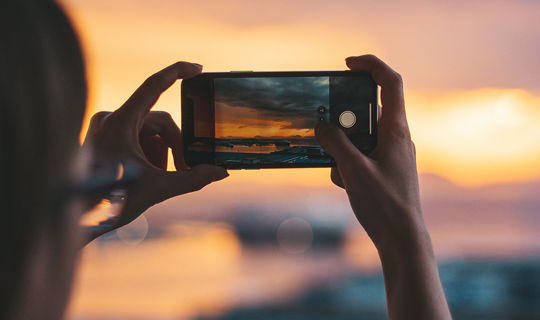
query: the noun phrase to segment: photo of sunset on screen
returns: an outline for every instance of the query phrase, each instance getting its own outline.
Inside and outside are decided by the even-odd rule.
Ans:
[[[274,78],[223,78],[214,80],[215,104],[215,142],[216,162],[225,164],[273,162],[282,163],[311,162],[330,163],[330,159],[316,141],[313,130],[318,121],[328,119],[329,95],[329,77],[278,77]]]
[[[334,160],[321,147],[315,138],[314,130],[319,122],[327,122],[339,126],[357,147],[364,152],[374,147],[376,139],[375,129],[376,115],[376,86],[371,78],[365,74],[358,74],[341,71],[318,71],[314,72],[248,72],[240,74],[220,73],[208,73],[184,82],[182,91],[183,127],[187,160],[190,164],[209,163],[231,168],[315,167],[330,167]]]

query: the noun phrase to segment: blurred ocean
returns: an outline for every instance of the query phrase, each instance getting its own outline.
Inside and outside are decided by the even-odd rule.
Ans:
[[[147,214],[121,230],[103,237],[85,249],[69,314],[72,319],[386,319],[384,286],[375,249],[353,216],[343,191],[334,187],[306,186],[264,183],[247,185],[234,180],[212,185],[200,192],[179,197],[153,208]],[[540,313],[540,200],[537,196],[540,186],[538,182],[470,188],[463,188],[435,175],[421,175],[421,185],[424,213],[440,265],[441,276],[455,319],[539,319]]]

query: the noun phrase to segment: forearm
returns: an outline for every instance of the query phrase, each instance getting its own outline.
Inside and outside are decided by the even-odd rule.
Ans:
[[[389,318],[393,320],[414,319],[445,320],[452,319],[449,310],[440,281],[431,243],[422,219],[416,162],[416,149],[411,137],[406,117],[402,76],[372,54],[346,58],[347,66],[353,71],[370,73],[373,79],[381,88],[382,112],[377,125],[377,147],[368,155],[361,153],[340,127],[321,122],[316,126],[315,134],[318,142],[336,161],[337,167],[332,168],[331,177],[333,182],[346,190],[354,213],[377,248],[382,263],[387,295]]]
[[[439,277],[438,270],[429,235],[422,227],[411,235],[405,235],[393,245],[378,246],[379,254],[381,259],[386,289],[388,316],[392,320],[416,319],[443,320],[452,319]]]

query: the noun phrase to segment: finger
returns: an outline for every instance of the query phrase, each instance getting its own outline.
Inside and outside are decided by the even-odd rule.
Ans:
[[[156,167],[163,170],[167,170],[167,164],[168,148],[165,142],[160,136],[156,135],[146,135],[140,137],[139,141],[144,154],[149,162]]]
[[[106,117],[112,113],[110,112],[104,111],[100,111],[93,115],[90,121],[89,128],[100,127]]]
[[[381,122],[389,121],[403,125],[408,128],[406,119],[402,79],[400,75],[380,59],[373,55],[364,55],[360,56],[346,58],[346,63],[349,68],[354,71],[360,71],[369,72],[377,84],[381,86],[381,91],[382,113]]]
[[[367,160],[365,155],[362,154],[352,143],[342,130],[336,126],[325,122],[319,122],[315,128],[315,137],[323,149],[333,157],[339,166],[355,163],[359,161],[364,162]]]
[[[103,125],[104,119],[112,112],[108,112],[102,111],[103,112],[98,112],[92,116],[89,125],[85,139],[84,144],[90,143],[92,141]]]
[[[197,165],[188,171],[166,172],[163,176],[167,183],[168,189],[172,192],[171,197],[173,196],[182,194],[199,190],[210,183],[224,179],[229,175],[225,169],[217,166],[204,164],[202,165]]]
[[[339,187],[344,188],[344,186],[341,176],[337,167],[332,167],[331,172],[331,179],[333,183]]]
[[[139,119],[146,115],[159,98],[162,93],[166,90],[178,79],[191,78],[201,73],[202,69],[202,65],[180,61],[156,73],[148,78],[133,94],[124,104],[120,109],[127,114],[135,116]]]
[[[171,148],[174,160],[175,166],[177,170],[189,170],[189,168],[185,162],[184,157],[182,143],[182,136],[181,131],[174,121],[169,113],[158,111],[150,112],[145,120],[145,122],[141,131],[141,135],[145,134],[153,135],[158,134],[166,144],[166,146]]]

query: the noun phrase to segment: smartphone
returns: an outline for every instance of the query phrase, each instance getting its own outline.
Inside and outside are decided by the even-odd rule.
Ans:
[[[329,167],[336,163],[318,144],[314,135],[314,128],[319,121],[327,121],[340,127],[359,150],[367,154],[375,148],[377,140],[377,85],[368,73],[345,71],[254,72],[238,72],[204,73],[182,82],[181,95],[183,146],[186,163],[190,166],[201,164],[212,164],[231,169]]]

